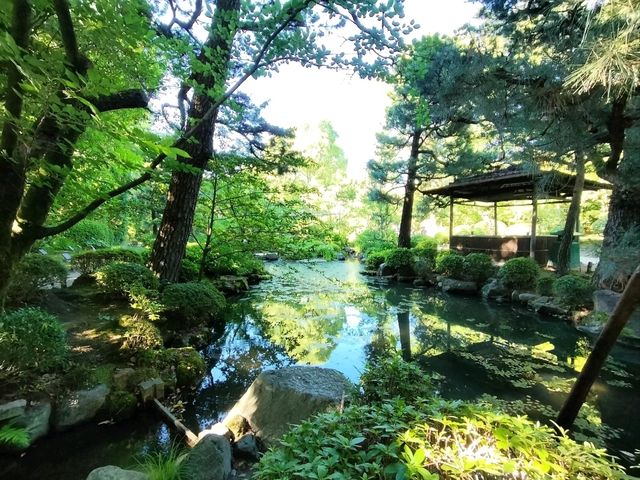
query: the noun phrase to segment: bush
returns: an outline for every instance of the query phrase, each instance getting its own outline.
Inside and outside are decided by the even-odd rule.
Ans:
[[[57,260],[49,256],[37,254],[28,254],[17,264],[14,270],[8,292],[8,297],[12,303],[21,303],[36,299],[42,288],[58,283],[65,286],[68,272],[65,266]]]
[[[423,479],[526,478],[535,479],[625,479],[624,471],[602,450],[589,443],[580,444],[565,436],[557,436],[551,428],[533,422],[525,417],[513,416],[498,411],[495,406],[484,403],[470,403],[434,399],[429,403],[417,401],[411,406],[400,400],[369,405],[347,407],[344,411],[322,414],[295,427],[283,437],[279,446],[269,451],[261,458],[253,477],[257,480],[270,480],[290,478],[312,478],[381,479],[386,478]]]
[[[62,367],[65,362],[68,351],[65,330],[55,316],[36,308],[23,308],[0,316],[0,364],[6,370],[15,370],[19,372],[33,371],[40,373],[45,373]]]
[[[494,269],[493,263],[491,257],[484,253],[470,253],[464,257],[463,268],[463,275],[470,280],[482,284],[490,277],[493,275]]]
[[[425,237],[417,242],[416,246],[413,250],[416,261],[415,270],[421,272],[422,277],[435,269],[436,258],[438,253],[438,242],[433,238],[429,237]]]
[[[367,256],[367,257],[373,252],[377,252],[394,248],[395,244],[390,238],[391,234],[387,235],[381,235],[378,231],[372,230],[365,230],[358,235],[354,243],[359,252]]]
[[[386,260],[388,254],[390,250],[384,250],[380,251],[373,251],[366,255],[366,268],[369,270],[377,270]]]
[[[407,362],[397,355],[389,357],[383,357],[373,362],[368,363],[360,379],[363,394],[362,402],[366,404],[396,397],[402,398],[408,401],[419,397],[424,398],[431,397],[435,391],[430,378],[416,364]]]
[[[151,271],[142,265],[134,263],[117,262],[102,267],[96,271],[95,276],[98,285],[104,293],[116,296],[125,297],[134,286],[139,286],[151,290],[157,289],[159,285],[158,280]]]
[[[569,274],[561,277],[556,280],[553,286],[553,290],[554,294],[562,304],[572,309],[592,306],[593,302],[592,298],[594,289],[589,278],[573,274]]]
[[[82,248],[102,248],[111,246],[114,242],[114,234],[106,223],[94,220],[87,220],[85,219],[68,230],[64,235]]]
[[[546,273],[547,272],[540,274],[537,280],[536,285],[536,290],[538,294],[546,296],[553,296],[553,288],[556,278],[554,274]]]
[[[464,258],[456,252],[452,251],[444,251],[437,255],[435,267],[436,272],[448,277],[461,279],[464,271]]]
[[[78,270],[83,274],[92,274],[102,267],[111,263],[120,262],[144,265],[143,257],[140,253],[134,250],[125,248],[116,247],[112,248],[105,248],[94,250],[85,251],[74,256],[71,262],[72,267]]]
[[[177,387],[196,387],[200,382],[205,372],[206,366],[204,360],[194,348],[190,347],[172,349],[175,360]]]
[[[125,331],[121,348],[124,351],[131,354],[135,354],[146,351],[161,348],[164,342],[158,328],[151,322],[138,316],[132,316],[121,319],[121,325],[125,326]]]
[[[204,274],[209,277],[217,277],[223,275],[231,275],[246,276],[254,274],[261,274],[265,273],[264,266],[262,262],[254,257],[253,253],[245,252],[239,252],[218,250],[220,251],[211,251],[207,256],[204,266]],[[187,245],[182,265],[182,273],[191,280],[196,280],[199,272],[202,254],[202,249],[198,244]]]
[[[540,273],[540,269],[535,260],[529,257],[517,257],[509,260],[502,266],[499,272],[499,277],[503,284],[507,288],[521,290],[530,290],[534,288],[538,277]]]
[[[105,407],[105,413],[108,418],[112,418],[116,420],[123,420],[131,417],[133,414],[137,406],[137,399],[135,395],[129,392],[122,390],[116,390],[109,393]]]
[[[205,323],[220,317],[226,304],[225,298],[213,285],[208,282],[190,282],[186,283],[179,283],[168,285],[161,294],[161,302],[165,308],[167,316],[172,319],[178,321],[186,326],[193,326],[198,324]]]
[[[414,259],[413,253],[410,249],[406,248],[397,248],[390,250],[387,254],[385,263],[389,266],[393,268],[402,268],[413,267]]]

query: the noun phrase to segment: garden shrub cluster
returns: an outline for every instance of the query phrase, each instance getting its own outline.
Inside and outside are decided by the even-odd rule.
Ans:
[[[29,372],[44,373],[50,372],[60,368],[65,364],[68,352],[68,348],[65,331],[56,317],[40,309],[28,307],[16,310],[0,316],[0,364],[7,373],[13,371],[21,373]]]
[[[237,275],[239,276],[260,275],[265,273],[263,262],[254,257],[253,253],[247,252],[240,252],[217,250],[209,253],[205,262],[203,272],[206,277],[218,277],[222,275]],[[181,268],[181,279],[184,281],[192,281],[197,280],[200,269],[202,254],[202,248],[196,244],[191,244],[187,246]]]
[[[27,254],[23,258],[16,266],[11,281],[8,292],[8,297],[13,304],[18,304],[31,301],[37,298],[43,288],[57,283],[64,286],[66,282],[68,272],[66,266],[54,258],[46,255],[34,254]]]
[[[398,269],[405,268],[412,268],[414,261],[414,255],[411,249],[405,248],[394,248],[387,252],[385,262],[388,266],[394,268]]]
[[[133,287],[138,286],[153,290],[158,288],[159,284],[158,280],[150,270],[144,266],[136,263],[116,262],[104,266],[96,271],[95,276],[97,284],[104,293],[118,297],[126,297]]]
[[[377,251],[373,251],[367,255],[366,260],[366,265],[367,269],[372,270],[376,270],[384,263],[385,263],[388,252],[392,250],[387,250]]]
[[[499,277],[503,284],[507,288],[521,290],[531,290],[535,289],[538,276],[540,275],[540,268],[534,259],[527,257],[517,257],[506,261],[499,271]]]
[[[203,323],[207,323],[217,318],[219,318],[226,305],[226,301],[223,295],[209,282],[204,281],[202,282],[195,282],[179,283],[168,285],[162,292],[160,301],[164,308],[168,318],[177,321],[186,326],[191,326]]]
[[[396,397],[409,401],[417,397],[426,398],[433,396],[436,390],[430,378],[415,364],[404,361],[399,355],[385,355],[367,364],[360,381],[362,393],[360,401],[366,404]]]
[[[451,278],[462,279],[464,268],[464,257],[454,251],[444,251],[437,255],[435,266],[435,271],[440,274]]]
[[[355,245],[358,251],[367,257],[373,252],[378,252],[391,249],[395,247],[395,243],[393,239],[394,234],[390,231],[388,235],[381,235],[380,232],[372,230],[365,230],[358,235],[355,241]]]
[[[551,296],[554,294],[553,291],[554,284],[556,279],[555,275],[547,272],[542,272],[538,278],[536,284],[536,290],[538,294],[545,296]]]
[[[593,303],[593,297],[594,288],[589,278],[581,275],[570,274],[558,278],[553,285],[553,292],[560,302],[571,309],[575,309],[585,307],[591,307]]]
[[[106,265],[117,262],[132,263],[144,265],[143,257],[141,253],[130,248],[114,247],[112,248],[104,248],[82,252],[73,256],[71,263],[72,267],[84,274],[91,274]]]
[[[157,326],[152,322],[137,315],[122,318],[120,324],[125,327],[121,349],[129,354],[137,354],[144,351],[158,349],[162,348],[164,343],[162,336]]]
[[[484,253],[470,253],[464,257],[463,268],[463,276],[467,279],[482,284],[494,274],[494,268],[492,260],[490,256]]]
[[[68,239],[81,248],[103,248],[113,245],[115,241],[113,233],[107,224],[101,221],[85,219],[68,230],[64,235]]]

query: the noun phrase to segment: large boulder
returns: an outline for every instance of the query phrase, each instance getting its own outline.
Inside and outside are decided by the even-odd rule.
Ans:
[[[239,415],[245,418],[253,431],[266,447],[273,445],[289,429],[290,425],[297,424],[317,413],[340,408],[344,395],[351,385],[348,379],[341,373],[333,369],[305,366],[294,366],[278,370],[262,372],[231,410],[223,422],[228,425],[230,421]]]
[[[596,290],[593,295],[594,305],[594,310],[598,312],[602,312],[610,316],[613,312],[618,301],[622,294],[608,290]],[[640,338],[640,309],[637,308],[631,316],[627,324],[626,329],[627,333]]]
[[[41,401],[43,402],[34,403],[28,406],[23,415],[22,415],[15,420],[15,424],[26,429],[29,436],[30,445],[40,438],[48,434],[50,426],[50,420],[52,409],[50,401]]]
[[[148,475],[140,472],[129,470],[125,470],[116,466],[103,466],[105,467],[100,467],[90,472],[86,479],[87,480],[149,480]]]
[[[187,473],[190,480],[226,480],[229,476],[231,472],[231,464],[232,458],[230,442],[228,438],[223,436],[212,434],[203,436],[189,453],[184,462],[184,468]]]
[[[6,403],[0,404],[0,421],[9,420],[20,416],[24,414],[27,405],[27,401],[23,399],[19,399]]]
[[[53,422],[53,425],[56,430],[63,430],[75,425],[92,419],[103,406],[106,401],[109,389],[106,385],[101,384],[93,388],[75,392],[59,399],[56,405]]]
[[[398,271],[393,267],[392,267],[385,263],[383,263],[378,267],[377,274],[379,276],[386,277],[395,275]]]
[[[487,283],[483,287],[481,291],[483,297],[487,299],[494,299],[503,300],[507,298],[510,294],[509,290],[497,279],[493,278]]]
[[[476,282],[470,281],[466,281],[458,280],[450,278],[443,278],[441,281],[441,288],[443,292],[458,293],[466,293],[475,294],[478,290],[478,286]]]

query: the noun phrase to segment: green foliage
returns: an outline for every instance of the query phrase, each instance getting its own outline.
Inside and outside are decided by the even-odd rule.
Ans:
[[[109,393],[106,404],[106,415],[110,418],[116,419],[116,420],[128,418],[133,414],[137,406],[137,399],[134,394],[123,390],[116,390]]]
[[[108,247],[114,244],[114,237],[113,233],[107,224],[101,221],[85,219],[65,232],[64,236],[72,241],[81,248],[101,248]]]
[[[365,370],[360,378],[360,382],[363,394],[360,400],[365,404],[381,401],[397,397],[401,398],[409,402],[416,398],[430,398],[435,391],[432,381],[418,365],[404,361],[398,354],[390,356],[385,356],[367,364]]]
[[[211,320],[219,319],[226,305],[226,301],[224,297],[211,283],[205,281],[199,282],[178,283],[169,285],[163,290],[161,297],[161,302],[165,309],[168,317],[187,327],[210,322]]]
[[[17,304],[33,300],[37,298],[42,288],[58,283],[66,286],[67,270],[65,266],[53,257],[37,254],[28,254],[21,260],[15,268],[11,280],[8,295],[11,302]]]
[[[56,317],[40,309],[34,308],[23,308],[0,316],[0,366],[9,371],[46,373],[58,369],[64,365],[68,353],[68,349],[65,330]]]
[[[388,250],[395,247],[394,241],[386,236],[382,236],[378,231],[372,230],[365,230],[356,237],[355,244],[357,250],[368,257],[374,251],[378,251]]]
[[[156,290],[149,290],[140,285],[133,285],[128,292],[131,306],[140,312],[148,319],[152,321],[159,320],[160,316],[165,310],[165,308],[159,300],[159,292]]]
[[[187,480],[188,476],[185,471],[184,465],[184,461],[187,457],[187,453],[182,451],[176,447],[171,447],[167,453],[159,452],[145,454],[138,462],[138,469],[147,475],[149,480]]]
[[[540,269],[535,260],[529,257],[517,257],[506,261],[499,271],[499,277],[503,284],[507,288],[521,290],[531,290],[536,284],[537,279],[540,273]]]
[[[482,284],[490,277],[493,275],[494,269],[493,263],[491,257],[484,253],[470,253],[464,257],[463,272],[464,277],[472,281]]]
[[[104,293],[118,297],[126,297],[129,292],[137,285],[150,290],[157,289],[159,284],[158,280],[151,271],[143,265],[133,263],[115,262],[102,267],[96,271],[95,276],[98,285]]]
[[[10,449],[26,449],[30,444],[30,437],[28,431],[23,427],[17,426],[10,423],[4,423],[0,428],[0,446],[8,447]]]
[[[565,436],[558,437],[551,428],[537,424],[524,417],[511,416],[496,410],[495,406],[484,403],[468,403],[435,399],[427,403],[419,400],[412,406],[399,399],[389,402],[347,407],[344,411],[322,414],[296,427],[283,437],[280,446],[267,452],[262,458],[254,474],[255,480],[271,480],[289,478],[356,478],[360,479],[409,478],[432,479],[519,478],[544,479],[624,479],[624,471],[610,459],[605,452],[588,443],[580,444]]]
[[[368,270],[377,270],[381,264],[385,263],[387,256],[391,251],[391,248],[386,250],[378,251],[372,251],[366,255],[366,266]]]
[[[538,294],[545,296],[551,296],[554,294],[553,291],[554,284],[556,280],[556,275],[546,272],[542,272],[538,278],[536,284],[536,290]]]
[[[581,275],[570,274],[561,277],[556,280],[553,286],[553,292],[561,303],[573,309],[592,306],[593,302],[592,295],[593,297],[594,288],[589,278]]]
[[[132,263],[143,265],[145,263],[141,253],[133,249],[117,247],[111,248],[103,248],[94,250],[90,250],[74,255],[71,263],[72,267],[84,274],[92,274],[102,267],[111,263],[119,262]]]
[[[458,279],[461,279],[464,271],[464,259],[461,255],[454,251],[443,251],[438,254],[435,265],[435,271],[445,276]]]
[[[211,251],[207,256],[204,266],[204,275],[208,277],[217,277],[223,275],[231,275],[246,276],[254,274],[262,274],[265,272],[262,262],[254,257],[253,253],[242,251],[234,251],[232,246],[217,245],[216,250]],[[202,257],[202,248],[196,244],[191,244],[187,246],[181,268],[181,275],[189,281],[197,280]]]
[[[194,387],[199,384],[206,370],[206,366],[204,360],[198,352],[193,347],[183,347],[185,348],[172,349],[175,360],[177,387]]]
[[[435,258],[437,255],[439,242],[433,237],[426,237],[426,236],[418,239],[413,249],[416,256],[427,258],[432,258],[435,262]]]
[[[135,354],[149,350],[158,349],[162,347],[164,343],[159,329],[150,321],[136,315],[132,316],[125,316],[120,319],[120,325],[125,328],[121,349],[126,352],[131,354]]]
[[[407,248],[397,248],[390,250],[387,254],[385,263],[389,266],[393,268],[403,268],[412,267],[414,262],[414,256],[412,250]]]

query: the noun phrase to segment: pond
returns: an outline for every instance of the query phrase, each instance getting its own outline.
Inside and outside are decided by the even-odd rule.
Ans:
[[[262,369],[297,364],[319,365],[338,369],[353,381],[357,381],[369,357],[396,347],[407,358],[415,359],[436,378],[442,395],[453,398],[474,399],[488,394],[510,403],[504,407],[542,420],[553,417],[586,359],[592,340],[565,323],[543,319],[523,308],[484,302],[481,298],[452,296],[434,290],[388,283],[375,277],[361,276],[358,262],[278,262],[267,265],[274,279],[262,283],[232,305],[224,335],[203,352],[210,366],[209,374],[185,408],[183,418],[189,427],[197,431],[219,420],[240,396]],[[0,459],[0,478],[31,479],[84,479],[91,469],[108,464],[131,467],[142,455],[181,441],[151,411],[130,421],[114,425],[89,425],[41,440],[20,459]],[[640,448],[640,415],[636,412],[640,401],[640,357],[636,351],[616,347],[579,418],[577,437],[600,443],[627,463],[625,453]]]

